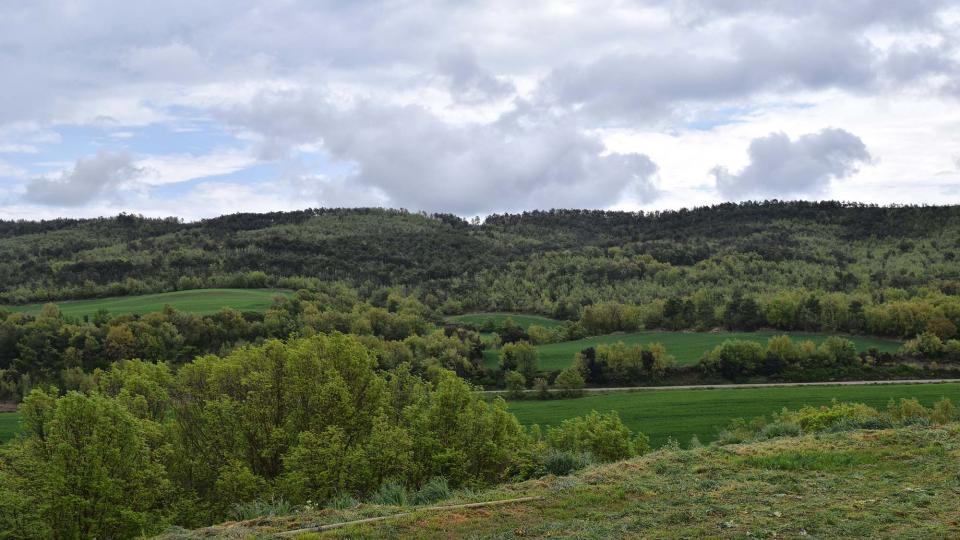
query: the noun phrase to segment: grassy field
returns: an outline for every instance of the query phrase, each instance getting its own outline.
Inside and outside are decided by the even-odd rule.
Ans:
[[[448,321],[457,323],[474,325],[479,326],[485,321],[490,320],[497,324],[501,323],[510,317],[517,324],[525,329],[532,325],[537,325],[548,328],[552,328],[561,325],[562,321],[534,315],[530,315],[511,313],[472,313],[469,314],[447,317]]]
[[[0,443],[5,442],[13,437],[19,430],[19,413],[13,412],[0,412]]]
[[[55,302],[63,314],[76,317],[91,316],[101,309],[105,309],[112,314],[147,313],[162,310],[167,304],[180,311],[200,314],[212,314],[227,306],[242,311],[264,311],[273,304],[273,298],[278,295],[290,295],[291,291],[275,289],[198,289],[145,295]],[[0,306],[0,309],[35,314],[40,312],[43,303],[18,306]]]
[[[379,516],[396,516],[386,520],[356,524],[328,531],[297,536],[302,540],[326,538],[481,539],[545,538],[584,539],[633,538],[837,538],[846,539],[879,538],[913,539],[957,537],[960,500],[956,495],[958,470],[956,453],[960,447],[960,424],[931,428],[918,427],[789,437],[747,444],[684,450],[669,449],[621,462],[589,467],[571,476],[546,478],[501,486],[485,491],[460,491],[440,506],[487,501],[516,501],[508,504],[451,509],[365,504],[348,510],[310,509],[298,513],[230,523],[195,531],[176,530],[158,537],[164,540],[186,540],[271,537],[281,531]]]
[[[766,415],[785,407],[793,409],[803,406],[828,404],[832,400],[859,402],[883,408],[890,399],[915,397],[928,406],[941,397],[947,397],[960,405],[960,383],[937,384],[869,385],[845,386],[790,387],[695,390],[664,390],[598,394],[572,399],[514,401],[509,403],[509,409],[523,424],[556,425],[564,419],[586,414],[593,410],[603,412],[615,410],[627,426],[648,435],[654,446],[662,445],[670,436],[685,446],[694,434],[704,443],[714,439],[718,428],[723,428],[733,419]]]
[[[792,332],[679,332],[645,331],[628,334],[614,334],[592,337],[580,340],[541,345],[537,347],[540,353],[540,365],[542,370],[548,371],[565,369],[571,365],[575,354],[585,348],[602,344],[611,344],[621,341],[629,345],[659,342],[665,346],[668,353],[674,356],[678,364],[695,364],[704,353],[728,339],[741,339],[754,341],[765,344],[771,336],[786,334],[797,340],[810,340],[820,343],[831,335],[823,334]],[[883,352],[895,352],[901,345],[899,341],[860,336],[842,336],[853,341],[859,350],[865,350],[873,346]],[[484,354],[484,364],[491,369],[498,369],[499,351],[487,349]]]

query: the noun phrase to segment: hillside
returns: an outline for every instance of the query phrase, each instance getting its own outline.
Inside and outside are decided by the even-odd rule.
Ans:
[[[682,538],[722,537],[727,538],[941,538],[955,536],[959,530],[960,499],[956,498],[960,426],[954,423],[939,427],[913,427],[780,438],[748,444],[734,444],[686,450],[666,449],[623,462],[591,467],[568,477],[548,477],[474,494],[465,492],[441,504],[534,497],[538,500],[502,506],[449,510],[415,510],[405,517],[297,537],[304,538],[615,538],[627,537]],[[364,505],[351,510],[311,510],[292,515],[229,523],[197,531],[173,530],[159,537],[165,540],[204,538],[238,538],[408,511],[404,508]]]
[[[197,289],[191,290],[133,296],[115,297],[98,299],[58,301],[54,302],[65,316],[82,318],[91,317],[99,311],[104,310],[113,315],[128,314],[142,314],[159,311],[168,306],[179,311],[202,315],[216,313],[226,307],[242,311],[264,311],[272,305],[276,296],[290,296],[290,291],[271,289]],[[44,304],[29,304],[18,306],[0,306],[0,310],[38,315]]]
[[[226,216],[189,223],[124,215],[111,218],[0,223],[0,303],[13,304],[60,299],[112,296],[197,288],[252,287],[300,288],[314,280],[412,288],[432,307],[445,305],[453,311],[523,311],[567,319],[576,317],[580,306],[602,301],[645,301],[675,295],[683,300],[703,288],[725,297],[735,290],[756,293],[798,288],[830,292],[875,291],[894,287],[911,296],[927,285],[953,295],[958,290],[957,243],[960,233],[960,207],[883,207],[840,203],[771,202],[733,204],[658,213],[558,210],[489,216],[484,222],[473,224],[453,215],[424,215],[384,209],[325,209]]]

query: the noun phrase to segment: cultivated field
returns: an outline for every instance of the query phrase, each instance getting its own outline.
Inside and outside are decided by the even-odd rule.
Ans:
[[[492,321],[496,324],[499,324],[510,318],[518,325],[525,329],[532,325],[537,325],[548,328],[552,328],[561,325],[562,321],[541,316],[509,313],[472,313],[461,315],[447,317],[448,321],[457,323],[474,325],[479,326],[486,321]]]
[[[593,337],[580,340],[541,345],[537,347],[540,353],[540,366],[543,371],[561,370],[570,366],[576,353],[586,348],[603,344],[613,344],[621,341],[629,345],[640,343],[645,345],[658,342],[665,346],[668,353],[676,358],[677,364],[695,364],[703,354],[728,339],[740,339],[754,341],[765,344],[769,338],[778,335],[789,335],[795,340],[810,340],[819,343],[828,338],[831,334],[815,333],[762,331],[758,332],[689,332],[643,331],[629,334],[620,333]],[[852,340],[860,351],[873,347],[883,352],[895,352],[901,345],[900,341],[860,336],[840,336]],[[498,369],[499,350],[485,350],[484,363],[489,369]]]
[[[794,409],[804,406],[829,404],[831,400],[859,402],[876,407],[885,407],[889,400],[915,397],[928,406],[942,397],[947,397],[960,404],[960,383],[904,384],[842,386],[753,388],[702,390],[661,390],[600,394],[571,399],[511,401],[508,408],[525,425],[538,424],[542,426],[559,424],[563,419],[586,414],[593,410],[602,412],[616,410],[626,425],[635,431],[641,431],[649,436],[653,445],[658,447],[671,437],[685,446],[694,434],[705,443],[715,438],[717,429],[725,427],[733,419],[767,415],[784,407]]]
[[[13,437],[19,430],[19,422],[20,414],[13,412],[0,412],[0,443],[5,442]]]
[[[198,289],[155,294],[55,302],[63,314],[76,317],[91,316],[102,308],[113,314],[140,314],[158,311],[169,305],[178,310],[198,314],[212,314],[227,306],[242,311],[264,311],[273,304],[274,297],[281,295],[290,295],[291,291],[276,289]],[[0,309],[35,314],[40,313],[43,303],[18,306],[0,306]]]

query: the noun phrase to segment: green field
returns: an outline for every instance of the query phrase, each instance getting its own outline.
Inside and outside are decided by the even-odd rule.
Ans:
[[[704,443],[714,439],[718,428],[723,428],[733,419],[767,415],[784,407],[795,409],[805,405],[822,405],[834,400],[860,402],[876,407],[885,407],[890,399],[915,397],[928,406],[941,397],[947,397],[960,404],[960,383],[916,384],[757,388],[685,390],[659,390],[597,394],[571,399],[513,401],[509,403],[509,409],[523,424],[556,425],[564,419],[586,414],[593,410],[603,412],[615,410],[627,426],[648,435],[654,446],[662,445],[670,436],[685,446],[694,434]]]
[[[637,344],[648,344],[658,342],[665,346],[668,353],[676,358],[677,364],[695,364],[703,354],[728,339],[739,339],[755,341],[765,344],[770,337],[786,334],[797,340],[811,340],[819,344],[831,335],[824,334],[789,332],[686,332],[644,331],[629,334],[614,334],[592,337],[580,340],[541,345],[537,347],[540,353],[540,368],[545,371],[561,370],[570,366],[576,353],[586,348],[603,344],[611,344],[621,341],[628,345]],[[861,351],[874,347],[883,352],[895,352],[902,345],[898,341],[878,338],[859,336],[841,336],[853,341]],[[484,352],[484,363],[490,369],[498,369],[499,351],[489,349]]]
[[[287,290],[275,289],[198,289],[145,295],[55,302],[64,315],[76,317],[91,316],[102,308],[113,314],[140,314],[158,311],[169,305],[178,310],[198,314],[212,314],[227,306],[242,311],[264,311],[273,304],[273,298],[279,295],[289,296],[291,292]],[[15,306],[0,306],[0,309],[33,314],[40,313],[43,303]]]
[[[19,422],[20,414],[15,412],[8,413],[6,412],[0,412],[0,444],[9,440],[19,431]]]
[[[497,325],[510,318],[517,324],[525,329],[532,325],[537,325],[548,328],[552,328],[561,325],[563,321],[540,316],[512,313],[473,313],[448,317],[448,321],[457,323],[474,325],[479,326],[484,322],[488,320],[492,321]]]

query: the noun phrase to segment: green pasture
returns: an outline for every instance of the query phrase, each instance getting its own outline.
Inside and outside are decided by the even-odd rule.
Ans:
[[[264,311],[273,304],[273,298],[279,295],[289,296],[292,291],[277,289],[198,289],[143,295],[54,302],[64,315],[76,317],[91,316],[103,308],[112,314],[142,314],[162,310],[167,304],[180,311],[198,314],[212,314],[227,306],[242,311]],[[13,306],[0,306],[4,310],[36,314],[42,309],[43,303]]]
[[[0,412],[0,444],[9,440],[19,431],[19,422],[20,414],[17,412]]]
[[[584,397],[570,399],[509,401],[509,411],[516,415],[522,424],[557,425],[564,419],[587,414],[593,410],[601,412],[616,411],[627,426],[648,435],[653,446],[659,446],[671,437],[685,447],[694,434],[704,443],[714,439],[718,429],[725,427],[735,418],[751,418],[772,413],[785,407],[794,409],[807,405],[817,406],[827,404],[834,400],[864,403],[882,409],[891,399],[916,398],[928,406],[942,397],[947,397],[960,405],[960,383],[942,383],[938,384],[901,384],[711,389],[681,390],[651,390],[597,394],[589,394]]]
[[[810,340],[819,343],[828,338],[831,334],[815,333],[762,331],[758,332],[689,332],[643,331],[629,334],[619,333],[592,337],[579,340],[541,345],[537,347],[540,354],[540,366],[543,371],[561,370],[570,366],[576,353],[586,348],[604,344],[613,344],[621,341],[629,345],[659,343],[665,346],[667,353],[675,357],[678,364],[695,364],[703,354],[725,341],[731,339],[749,340],[765,344],[770,337],[786,334],[795,340]],[[863,336],[841,336],[854,342],[859,351],[863,351],[872,347],[884,352],[895,352],[901,345],[899,341]],[[484,364],[491,369],[498,369],[499,359],[499,350],[488,349],[484,353]]]

